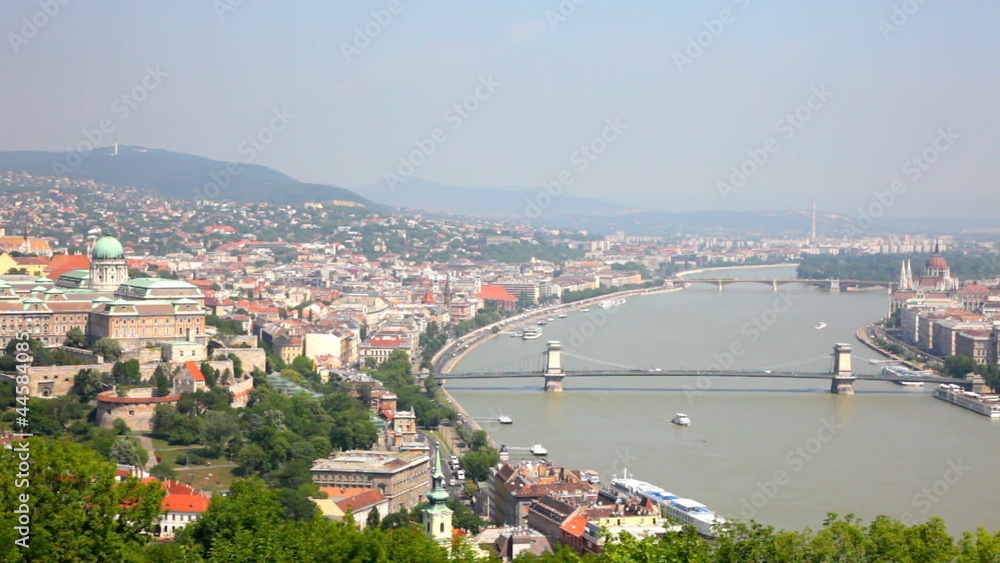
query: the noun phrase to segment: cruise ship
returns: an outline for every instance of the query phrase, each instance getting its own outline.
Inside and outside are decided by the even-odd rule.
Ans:
[[[913,377],[913,380],[896,380],[894,383],[905,386],[923,386],[924,382],[919,380],[930,372],[922,372],[914,371],[900,365],[887,365],[882,367],[881,372],[883,376],[904,377]]]
[[[726,525],[727,521],[706,506],[694,500],[680,497],[659,487],[643,481],[627,478],[627,472],[625,477],[613,479],[611,483],[612,490],[646,498],[652,501],[662,508],[663,513],[672,520],[681,525],[689,525],[694,526],[699,534],[708,538],[717,537],[720,529]]]
[[[525,340],[532,340],[541,337],[542,333],[541,329],[537,328],[526,328],[523,332],[521,337]]]
[[[606,300],[599,303],[598,306],[605,309],[616,306],[621,305],[626,303],[626,298],[619,298],[617,299]]]
[[[940,384],[932,394],[935,397],[991,418],[1000,418],[1000,397],[993,395],[983,395],[969,391],[964,391],[961,386],[954,384]]]

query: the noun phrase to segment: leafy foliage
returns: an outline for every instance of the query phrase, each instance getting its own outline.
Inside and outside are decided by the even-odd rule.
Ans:
[[[70,347],[79,348],[86,348],[88,344],[87,338],[83,332],[79,327],[72,327],[67,331],[66,336],[65,345]]]
[[[120,343],[116,340],[109,338],[101,338],[94,344],[93,349],[94,352],[105,357],[105,359],[114,360],[121,356],[122,351]]]
[[[101,458],[97,453],[77,444],[36,437],[28,440],[32,464],[32,470],[26,486],[13,478],[0,479],[0,505],[11,508],[0,513],[0,541],[5,547],[4,560],[13,562],[26,561],[130,561],[141,560],[158,516],[164,492],[158,483],[147,484],[131,478],[119,483],[114,464]],[[14,540],[19,536],[15,530],[18,515],[12,510],[22,504],[18,497],[22,494],[28,494],[31,513],[30,546],[26,549],[14,547]],[[8,450],[0,456],[0,472],[6,476],[16,476],[19,457]]]

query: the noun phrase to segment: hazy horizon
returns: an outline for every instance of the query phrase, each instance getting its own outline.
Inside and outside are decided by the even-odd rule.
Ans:
[[[632,2],[623,5],[573,0],[474,5],[451,1],[429,6],[393,0],[333,6],[311,0],[291,7],[271,1],[182,1],[151,5],[112,0],[97,5],[69,2],[48,16],[36,1],[16,1],[0,6],[6,41],[0,59],[8,77],[8,110],[3,112],[1,150],[65,150],[108,119],[123,144],[158,148],[229,161],[247,161],[246,138],[268,128],[270,133],[249,162],[268,166],[302,181],[357,188],[387,180],[387,173],[405,177],[399,160],[422,149],[411,176],[440,184],[489,188],[536,188],[559,181],[563,193],[657,211],[806,210],[815,197],[819,209],[853,216],[899,182],[885,216],[992,216],[1000,196],[988,183],[1000,169],[990,150],[998,81],[985,65],[1000,48],[991,28],[1000,5],[959,6],[913,0],[808,5],[737,0],[674,3]],[[906,163],[927,150],[934,164]],[[578,148],[592,142],[604,152],[588,156]],[[752,171],[742,186],[732,167]]]

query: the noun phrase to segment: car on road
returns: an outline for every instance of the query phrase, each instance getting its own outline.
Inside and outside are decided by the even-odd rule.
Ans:
[[[456,480],[455,478],[451,478],[449,482],[449,486],[453,486],[452,487],[456,486]]]

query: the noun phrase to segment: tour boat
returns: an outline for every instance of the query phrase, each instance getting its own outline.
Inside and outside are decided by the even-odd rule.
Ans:
[[[556,319],[552,317],[549,317],[545,320],[548,322],[555,322]]]
[[[589,308],[585,308],[581,310],[581,312],[586,313],[587,313],[591,310]]]
[[[827,327],[827,323],[823,322],[819,322],[814,328],[817,330],[820,330],[825,328]]]
[[[530,449],[530,451],[533,455],[540,456],[546,456],[548,452],[541,444],[534,444]]]
[[[689,418],[686,414],[678,413],[673,416],[671,423],[678,425],[685,426],[689,426],[691,423]]]
[[[559,315],[558,313],[558,318],[567,318],[567,315],[564,313],[560,313]]]
[[[900,377],[912,377],[917,379],[911,380],[894,380],[894,383],[904,386],[923,386],[924,382],[918,379],[929,374],[928,372],[917,372],[910,370],[903,366],[899,365],[888,365],[882,367],[881,372],[883,376]]]
[[[522,334],[522,339],[527,340],[531,340],[536,339],[542,336],[542,332],[541,329],[533,328],[529,328],[524,330]]]
[[[508,416],[504,415],[500,415],[497,420],[498,420],[498,423],[503,424],[510,425],[508,424],[513,424],[513,420]]]
[[[969,391],[964,391],[961,386],[954,384],[940,384],[932,394],[935,397],[985,416],[996,419],[1000,417],[1000,397],[993,395],[983,395]]]
[[[705,505],[693,500],[680,497],[659,487],[646,482],[628,478],[627,474],[622,478],[616,478],[612,480],[611,487],[601,490],[599,494],[605,496],[609,495],[616,499],[620,499],[621,495],[644,498],[651,501],[669,517],[680,525],[693,525],[700,535],[709,538],[715,538],[730,525],[726,519],[718,515]]]

